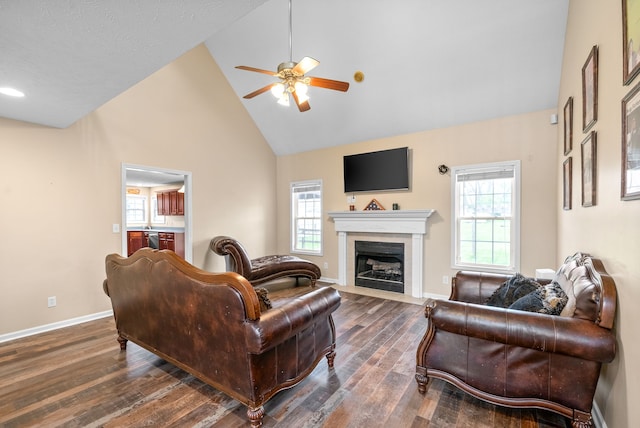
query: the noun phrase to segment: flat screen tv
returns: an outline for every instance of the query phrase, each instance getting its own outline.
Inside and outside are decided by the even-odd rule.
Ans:
[[[345,193],[372,191],[409,190],[409,151],[408,147],[403,147],[394,149],[358,154],[344,156],[344,189]]]

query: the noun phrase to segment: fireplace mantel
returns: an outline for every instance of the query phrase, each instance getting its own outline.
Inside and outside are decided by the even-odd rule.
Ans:
[[[329,217],[333,219],[339,239],[338,258],[338,284],[347,286],[347,233],[390,234],[410,234],[412,238],[412,249],[411,296],[421,298],[423,295],[422,287],[423,281],[423,248],[424,236],[427,230],[427,220],[435,210],[373,210],[369,211],[338,211],[328,212]]]

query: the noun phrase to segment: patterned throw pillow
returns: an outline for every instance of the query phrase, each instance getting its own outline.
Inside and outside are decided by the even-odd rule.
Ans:
[[[568,297],[559,284],[554,282],[540,287],[536,290],[522,297],[513,303],[508,309],[512,309],[554,315],[560,315],[563,309],[566,305],[568,301]]]
[[[536,290],[541,287],[539,283],[532,278],[528,278],[518,273],[503,283],[489,298],[486,303],[487,305],[492,306],[507,308],[520,298]]]

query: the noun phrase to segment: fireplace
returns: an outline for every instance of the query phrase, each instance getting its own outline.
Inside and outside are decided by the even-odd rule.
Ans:
[[[355,285],[365,287],[401,293],[404,293],[404,243],[364,241],[355,241]]]
[[[335,222],[335,229],[338,234],[338,277],[337,284],[345,286],[350,285],[354,276],[352,269],[354,265],[352,257],[354,253],[353,241],[360,237],[372,241],[403,242],[405,247],[404,264],[404,294],[419,298],[423,298],[424,240],[427,229],[427,219],[436,211],[432,210],[366,210],[364,211],[335,211],[327,213]]]

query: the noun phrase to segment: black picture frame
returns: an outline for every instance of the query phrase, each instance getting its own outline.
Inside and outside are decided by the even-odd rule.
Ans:
[[[572,210],[572,158],[570,157],[563,162],[563,210]]]
[[[587,137],[581,142],[581,160],[582,194],[582,206],[587,207],[596,206],[597,188],[597,135],[595,131],[591,131]]]
[[[582,112],[583,132],[585,133],[597,122],[598,102],[598,46],[594,44],[582,68]]]
[[[621,186],[621,200],[627,200],[640,199],[640,82],[622,99],[622,145]]]

